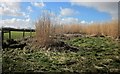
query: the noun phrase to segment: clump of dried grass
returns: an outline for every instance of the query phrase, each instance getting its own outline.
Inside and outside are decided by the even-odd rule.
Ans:
[[[52,26],[53,28],[50,16],[50,13],[48,11],[44,11],[42,14],[42,15],[38,21],[37,23],[36,21],[36,37],[38,41],[41,46],[45,46],[51,43],[53,39],[52,39],[51,35],[52,37],[53,31]]]

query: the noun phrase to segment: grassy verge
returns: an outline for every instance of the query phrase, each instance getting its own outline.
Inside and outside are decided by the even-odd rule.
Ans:
[[[13,31],[11,31],[11,35],[12,37],[10,38],[15,39],[23,38],[23,32]],[[9,33],[4,33],[4,37],[5,41],[7,39],[9,39]],[[25,32],[25,37],[30,36],[30,32]],[[32,36],[36,35],[35,34],[35,32],[32,32]]]
[[[31,71],[38,72],[42,71],[53,72],[89,72],[97,72],[101,73],[106,72],[119,72],[120,70],[120,48],[119,43],[118,43],[107,38],[98,37],[98,38],[93,37],[91,38],[75,38],[71,40],[67,41],[66,42],[73,46],[76,46],[80,48],[80,51],[76,52],[69,52],[71,51],[65,52],[66,51],[58,52],[49,51],[38,49],[32,49],[31,47],[31,50],[23,49],[24,50],[16,49],[8,49],[7,51],[3,51],[3,70],[6,71]]]

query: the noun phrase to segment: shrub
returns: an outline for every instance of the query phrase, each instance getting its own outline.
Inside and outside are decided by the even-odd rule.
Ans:
[[[53,26],[52,25],[50,12],[46,11],[43,11],[42,15],[38,21],[36,23],[36,37],[38,41],[41,46],[45,46],[51,43],[52,42],[52,38],[53,28],[52,30]]]

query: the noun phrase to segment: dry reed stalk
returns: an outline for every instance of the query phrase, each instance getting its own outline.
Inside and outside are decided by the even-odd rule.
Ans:
[[[44,12],[38,22],[36,22],[36,36],[38,41],[41,46],[45,46],[51,43],[52,41],[51,34],[52,36],[52,25],[50,17],[50,13],[46,12]]]
[[[110,36],[114,38],[118,37],[119,35],[120,37],[120,34],[118,33],[120,33],[118,28],[119,26],[118,27],[118,22],[116,21],[111,21],[113,22],[104,23],[100,24],[96,23],[88,25],[81,25],[83,24],[79,25],[75,24],[64,25],[63,30],[64,33],[85,33],[89,35],[90,35],[94,34],[99,36],[102,35],[106,36]]]
[[[115,38],[119,35],[118,32],[118,22],[116,21],[112,21],[112,22],[101,24],[99,24],[95,23],[97,24],[92,24],[84,27],[84,31],[82,32],[85,32],[87,34],[94,34],[99,35],[110,36]]]

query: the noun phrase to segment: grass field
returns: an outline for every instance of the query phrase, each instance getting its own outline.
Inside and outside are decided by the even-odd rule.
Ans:
[[[3,44],[2,59],[2,67],[3,73],[6,72],[52,72],[50,73],[57,72],[64,72],[87,73],[92,73],[107,74],[115,72],[119,73],[120,71],[120,32],[119,30],[120,26],[118,26],[118,20],[116,19],[112,19],[113,17],[113,13],[112,15],[110,11],[110,14],[103,10],[101,14],[99,15],[98,13],[102,11],[93,7],[95,8],[91,10],[94,11],[94,9],[97,16],[91,16],[91,13],[95,14],[94,13],[90,11],[90,16],[81,17],[84,18],[85,19],[80,19],[81,15],[79,19],[79,14],[73,15],[71,14],[71,10],[76,11],[68,8],[60,7],[60,15],[62,15],[62,17],[57,13],[52,12],[48,10],[47,9],[47,8],[40,10],[40,17],[38,17],[34,20],[31,19],[31,17],[26,18],[26,15],[25,18],[27,19],[23,19],[25,25],[23,27],[27,26],[27,22],[31,27],[35,25],[35,32],[31,33],[33,34],[31,35],[36,37],[28,37],[26,36],[30,36],[30,32],[25,32],[25,37],[27,37],[28,38],[23,38],[23,32],[12,31],[11,34],[13,40],[6,40],[9,38],[9,34],[7,33],[4,34],[4,40],[2,46]],[[17,23],[19,19],[15,18],[11,20],[13,21],[11,22],[17,22],[13,24],[17,24]],[[104,4],[101,7],[105,9],[106,8],[111,5],[106,5],[107,7],[104,8]],[[100,17],[98,20],[98,16],[104,16],[103,19]],[[37,7],[38,6],[37,2],[32,5],[36,6],[37,3]],[[105,18],[107,13],[110,17]],[[69,16],[64,14],[66,14],[65,12],[67,11],[67,15],[70,12]],[[9,19],[7,20],[3,20],[8,23]],[[109,18],[111,18],[111,20],[105,20]],[[71,6],[76,6],[75,3]],[[92,18],[90,23],[90,17],[93,17]],[[80,7],[81,8],[84,12],[84,9]],[[42,2],[42,6],[44,5]],[[30,7],[28,10],[31,9]],[[77,11],[78,13],[78,8]],[[86,8],[85,11],[86,13]]]
[[[34,49],[28,50],[26,49],[20,50],[16,48],[17,49],[8,49],[7,51],[3,51],[3,70],[6,71],[20,71],[24,72],[28,71],[39,72],[43,71],[44,72],[80,72],[97,72],[101,73],[114,72],[119,72],[120,70],[120,48],[119,43],[108,38],[100,37],[91,37],[89,38],[75,38],[70,40],[64,41],[67,43],[73,46],[76,46],[81,49],[77,52],[73,52],[67,51],[68,52],[63,51],[61,52],[49,51],[38,49]]]
[[[3,60],[2,58],[3,66],[3,71],[8,72],[15,72],[13,71],[25,72],[29,71],[36,72],[92,72],[103,73],[116,72],[120,72],[120,44],[115,38],[119,36],[117,28],[117,24],[111,23],[103,25],[91,25],[80,27],[78,26],[74,27],[75,25],[67,25],[62,28],[59,27],[57,28],[52,25],[50,21],[49,16],[43,16],[43,18],[39,20],[36,26],[36,36],[37,40],[32,39],[34,40],[28,38],[29,41],[26,42],[27,45],[22,49],[16,48],[9,48],[4,49],[3,54]],[[64,42],[69,45],[72,47],[79,48],[79,50],[75,52],[74,52],[67,50],[67,48],[63,49],[62,44],[55,43],[56,40],[56,43],[58,39],[54,40],[56,36],[55,34],[58,34],[59,37],[61,34],[65,34],[68,33],[75,34],[77,33],[89,35],[88,37],[82,35],[81,37],[75,37],[71,38],[67,37],[69,39],[63,39],[63,43],[65,46]],[[15,39],[22,39],[22,32],[12,32],[12,38]],[[55,49],[51,47],[59,47],[55,50],[57,51],[49,51]],[[8,38],[8,34],[6,32],[5,37],[6,40]],[[29,34],[27,31],[25,36],[30,36],[30,32]],[[114,37],[114,41],[112,38],[110,37]],[[61,52],[56,50],[60,50],[61,48]],[[31,42],[34,41],[38,43]],[[92,36],[92,35],[96,35],[97,36]],[[106,36],[110,36],[109,38]],[[24,41],[24,39],[20,41]],[[38,46],[33,46],[36,45]]]
[[[15,39],[22,39],[23,37],[23,32],[13,31],[11,31],[11,35],[12,37],[10,38]],[[4,37],[5,41],[7,39],[9,39],[9,33],[4,33]],[[25,37],[30,36],[30,32],[25,32]],[[32,32],[32,36],[36,35],[35,34],[35,32]]]

